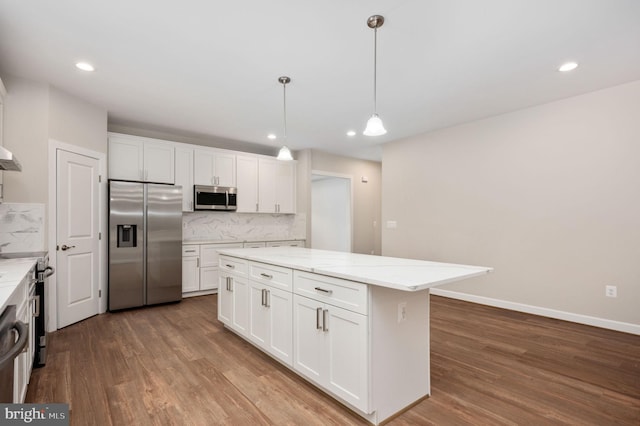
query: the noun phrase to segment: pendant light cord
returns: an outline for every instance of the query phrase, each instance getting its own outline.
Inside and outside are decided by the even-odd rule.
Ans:
[[[374,114],[377,114],[377,28],[374,28],[374,72],[373,77],[374,75],[373,81],[374,89],[373,87],[374,99]]]
[[[283,113],[284,119],[284,140],[286,144],[287,138],[287,124],[286,95],[286,83],[283,83],[283,95],[284,115]]]

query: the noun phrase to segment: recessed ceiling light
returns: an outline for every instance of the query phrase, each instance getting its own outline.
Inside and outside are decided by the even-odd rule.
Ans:
[[[273,140],[277,138],[275,134],[268,134],[267,138],[271,140]]]
[[[346,133],[348,137],[349,136],[352,137],[356,135],[356,132],[352,130],[351,130]]]
[[[78,68],[78,69],[89,72],[93,72],[95,69],[91,64],[84,62],[79,62],[74,65]]]
[[[575,62],[569,62],[562,64],[558,69],[558,71],[562,72],[566,72],[571,71],[577,68],[578,66],[579,65]]]

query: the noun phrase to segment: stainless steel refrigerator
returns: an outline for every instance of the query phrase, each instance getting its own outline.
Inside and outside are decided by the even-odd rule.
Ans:
[[[131,182],[109,181],[109,188],[109,311],[182,300],[182,187],[176,186]]]

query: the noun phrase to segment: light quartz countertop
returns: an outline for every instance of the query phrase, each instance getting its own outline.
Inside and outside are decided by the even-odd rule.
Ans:
[[[236,249],[221,249],[217,251],[221,254],[328,276],[406,291],[418,291],[444,284],[489,273],[494,269],[487,267],[435,262],[428,261],[360,254],[292,247],[266,247],[268,248]]]
[[[0,259],[0,303],[2,306],[0,313],[3,311],[7,303],[11,298],[18,286],[27,275],[38,260],[37,258],[22,258],[18,259]]]

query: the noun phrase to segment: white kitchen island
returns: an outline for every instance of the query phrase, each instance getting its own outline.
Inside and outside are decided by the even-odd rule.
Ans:
[[[252,249],[220,249],[220,278],[218,298],[218,318],[227,327],[323,390],[374,424],[378,424],[394,416],[430,394],[429,327],[429,288],[448,283],[489,273],[493,268],[290,247]]]

